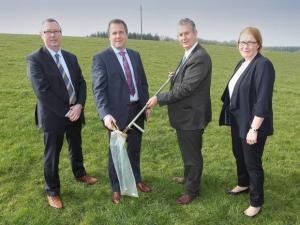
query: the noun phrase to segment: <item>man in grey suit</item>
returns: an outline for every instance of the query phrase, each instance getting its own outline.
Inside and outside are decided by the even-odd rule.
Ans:
[[[96,107],[99,117],[103,122],[105,127],[110,131],[114,129],[115,124],[122,130],[138,113],[146,103],[148,99],[148,85],[143,65],[139,53],[131,49],[126,48],[128,37],[128,31],[126,23],[122,20],[118,19],[114,19],[109,22],[108,29],[108,34],[111,46],[97,54],[93,57],[92,72],[93,90]],[[142,182],[140,167],[140,152],[142,137],[142,133],[134,128],[128,132],[127,143],[128,156],[130,161],[138,190],[144,192],[150,192],[152,189]],[[109,163],[108,168],[112,191],[112,203],[119,204],[121,200],[120,189],[118,179],[112,159],[111,153],[109,149]],[[151,114],[148,108],[145,114],[141,116],[136,122],[140,127],[144,127],[144,120]]]
[[[158,104],[161,106],[168,105],[168,110],[169,120],[172,127],[176,129],[177,137],[183,160],[184,166],[184,177],[175,177],[176,182],[184,183],[185,191],[183,195],[176,200],[177,204],[182,205],[191,203],[199,194],[201,177],[203,166],[203,160],[201,151],[202,145],[202,137],[204,129],[211,120],[211,106],[210,95],[211,73],[211,61],[210,57],[206,51],[198,42],[195,24],[192,20],[186,18],[179,21],[178,26],[178,39],[181,45],[185,50],[185,54],[177,68],[174,76],[171,81],[171,86],[169,92],[159,94],[149,99],[148,106],[152,107]]]

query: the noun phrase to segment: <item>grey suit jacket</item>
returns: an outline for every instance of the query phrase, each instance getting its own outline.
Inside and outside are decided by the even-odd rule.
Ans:
[[[211,120],[212,115],[211,110],[210,90],[212,66],[210,57],[206,51],[201,45],[197,45],[189,57],[179,69],[176,75],[171,82],[170,92],[162,93],[157,96],[159,106],[168,105],[168,113],[171,126],[176,129],[185,130],[189,130],[204,129]]]

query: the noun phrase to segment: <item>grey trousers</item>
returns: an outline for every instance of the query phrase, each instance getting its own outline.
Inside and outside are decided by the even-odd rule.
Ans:
[[[184,185],[185,189],[185,194],[190,195],[195,197],[195,196],[199,195],[200,187],[200,183],[202,174],[203,166],[203,159],[201,150],[202,148],[202,137],[204,130],[200,129],[198,130],[176,130],[177,136],[178,141],[184,165],[184,175],[185,181]]]

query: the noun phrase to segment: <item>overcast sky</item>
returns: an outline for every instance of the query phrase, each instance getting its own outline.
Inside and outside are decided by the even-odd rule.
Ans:
[[[253,0],[249,1],[235,0],[0,0],[0,33],[10,33],[35,34],[39,33],[41,21],[48,17],[52,17],[58,20],[61,24],[64,35],[73,36],[85,36],[98,31],[105,31],[109,21],[114,18],[119,18],[124,19],[128,26],[130,32],[140,32],[140,4],[143,8],[143,29],[145,33],[149,33],[167,36],[174,38],[176,37],[176,25],[179,19],[186,17],[193,19],[196,24],[200,38],[211,40],[225,41],[236,40],[239,34],[240,30],[247,26],[255,26],[259,28],[263,36],[264,46],[300,46],[300,0]]]

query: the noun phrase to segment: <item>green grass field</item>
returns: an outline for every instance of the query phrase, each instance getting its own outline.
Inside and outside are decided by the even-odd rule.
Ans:
[[[213,60],[213,72],[211,93],[213,112],[213,120],[205,131],[203,148],[204,166],[200,197],[188,206],[177,206],[174,200],[182,194],[183,187],[172,182],[172,176],[182,174],[182,163],[174,131],[169,125],[166,109],[157,107],[153,111],[151,120],[147,123],[143,140],[141,164],[143,179],[153,187],[153,192],[149,194],[141,193],[139,198],[124,197],[122,203],[116,206],[111,203],[111,193],[107,171],[107,134],[98,118],[93,101],[91,83],[91,61],[94,54],[108,46],[108,39],[69,37],[63,39],[63,48],[76,54],[87,82],[88,96],[86,107],[86,125],[83,130],[83,144],[85,164],[88,173],[99,178],[100,182],[93,186],[86,186],[75,181],[72,174],[66,146],[64,145],[60,159],[61,194],[66,209],[58,210],[48,207],[44,190],[43,165],[43,133],[37,130],[34,124],[35,97],[27,77],[25,57],[42,45],[40,37],[31,35],[16,35],[0,34],[0,98],[1,102],[0,125],[0,225],[28,225],[32,224],[41,225],[107,225],[127,224],[132,225],[222,225],[258,224],[273,225],[300,225],[300,138],[300,92],[299,88],[300,54],[277,52],[263,52],[274,64],[276,71],[276,77],[273,102],[275,135],[268,139],[264,155],[265,183],[265,202],[262,214],[253,219],[245,218],[241,213],[248,205],[248,196],[229,197],[224,194],[225,189],[233,187],[236,183],[236,169],[231,149],[229,128],[218,126],[218,119],[221,106],[220,96],[240,56],[236,48],[217,46],[205,46]],[[183,52],[177,42],[162,42],[129,40],[129,47],[136,49],[141,53],[147,75],[151,94],[166,80],[168,72],[174,70]]]

